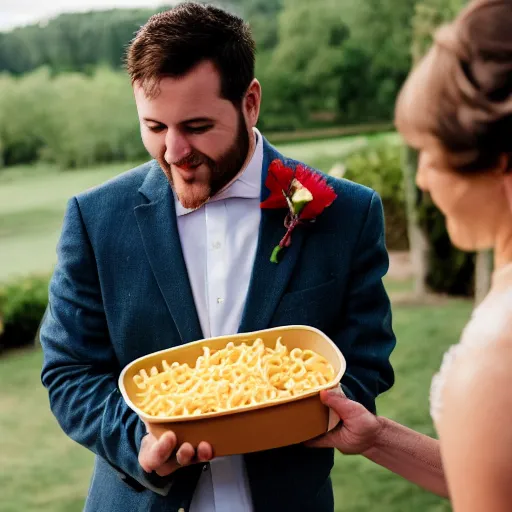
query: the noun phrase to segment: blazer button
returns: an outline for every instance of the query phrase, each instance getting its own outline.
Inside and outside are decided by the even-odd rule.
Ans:
[[[185,509],[184,508],[180,508],[179,507],[178,512],[185,512]]]

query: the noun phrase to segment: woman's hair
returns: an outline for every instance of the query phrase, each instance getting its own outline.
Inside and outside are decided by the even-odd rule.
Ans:
[[[504,153],[512,156],[512,0],[475,0],[451,23],[440,28],[435,35],[433,47],[411,74],[400,93],[396,107],[396,126],[406,139],[412,140],[420,136],[424,142],[430,137],[438,142],[443,150],[443,158],[450,167],[461,172],[481,172],[495,167]]]

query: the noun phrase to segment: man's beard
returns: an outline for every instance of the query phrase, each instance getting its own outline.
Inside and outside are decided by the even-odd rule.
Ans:
[[[200,207],[227,185],[240,171],[248,155],[250,143],[249,136],[243,113],[240,111],[237,136],[233,144],[217,161],[194,149],[187,157],[168,165],[162,156],[158,159],[159,163],[175,192],[182,206],[188,209],[195,209]],[[186,181],[177,171],[173,171],[171,167],[197,167],[198,174]]]

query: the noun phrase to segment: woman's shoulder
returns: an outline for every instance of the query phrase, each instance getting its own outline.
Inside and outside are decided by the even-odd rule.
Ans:
[[[512,334],[512,286],[506,288],[493,291],[475,310],[461,337],[461,344],[470,347],[489,347],[495,343],[505,342],[511,338]]]
[[[467,406],[471,407],[479,397],[484,398],[487,403],[496,395],[502,393],[510,394],[510,387],[512,387],[512,375],[509,371],[512,367],[512,304],[498,306],[496,303],[497,308],[485,314],[481,311],[471,322],[465,331],[449,369],[446,373],[442,394],[442,401],[447,409],[459,408]],[[479,408],[485,405],[480,403]]]
[[[474,345],[459,351],[451,366],[450,370],[446,376],[443,394],[444,401],[447,405],[455,399],[470,399],[474,396],[480,395],[481,391],[485,391],[485,396],[490,397],[501,389],[501,385],[506,385],[506,392],[510,394],[510,389],[512,382],[512,374],[509,370],[512,366],[512,334],[504,331],[501,336],[495,336],[492,342],[486,345]]]
[[[458,354],[446,376],[441,393],[442,410],[436,420],[436,426],[440,437],[451,431],[453,433],[458,428],[471,429],[476,437],[484,437],[483,433],[493,429],[491,424],[503,424],[512,421],[512,395],[510,391],[512,384],[512,375],[510,371],[512,364],[512,338],[509,334],[487,347],[473,347]]]
[[[492,393],[492,388],[499,384],[493,381],[500,378],[497,372],[495,376],[492,370],[503,366],[511,368],[512,362],[512,286],[492,291],[480,306],[476,308],[462,335],[459,343],[451,347],[444,356],[440,370],[433,380],[430,397],[431,403],[431,412],[434,419],[438,424],[442,413],[448,406],[447,393],[464,400],[468,395],[468,386],[483,385],[481,381],[485,381],[485,387]],[[512,384],[512,376],[509,383]]]

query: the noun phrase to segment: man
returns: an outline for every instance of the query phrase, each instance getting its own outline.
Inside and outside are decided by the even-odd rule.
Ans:
[[[260,202],[270,194],[265,185],[269,163],[278,158],[292,167],[297,164],[279,154],[256,129],[262,89],[254,76],[254,42],[244,21],[219,9],[197,4],[184,4],[154,17],[140,30],[129,48],[127,62],[132,81],[144,144],[154,160],[69,200],[58,250],[59,260],[50,287],[50,305],[40,334],[45,356],[42,379],[49,392],[51,407],[66,434],[98,455],[85,509],[92,512],[131,511],[176,512],[333,511],[333,494],[329,476],[333,463],[333,450],[294,446],[242,456],[215,459],[215,448],[206,443],[179,446],[173,433],[156,440],[123,401],[116,383],[121,369],[132,360],[149,353],[202,338],[292,324],[307,324],[321,329],[335,341],[347,359],[347,371],[342,383],[345,394],[375,411],[374,398],[393,384],[393,373],[388,358],[396,342],[391,327],[390,305],[381,280],[389,265],[384,240],[381,202],[375,193],[363,186],[328,178],[338,197],[311,226],[299,226],[277,264],[270,261],[271,251],[284,235],[285,209],[260,209]]]

